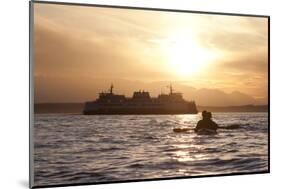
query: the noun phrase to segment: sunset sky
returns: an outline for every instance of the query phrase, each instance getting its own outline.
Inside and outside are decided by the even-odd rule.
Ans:
[[[161,92],[168,92],[165,86],[172,83],[176,90],[184,93],[185,98],[191,98],[201,105],[221,105],[222,97],[227,98],[224,105],[240,105],[249,103],[258,104],[267,104],[268,75],[268,41],[267,18],[215,15],[124,9],[42,4],[35,3],[34,10],[34,66],[35,88],[35,102],[83,102],[87,100],[93,100],[97,97],[97,93],[108,88],[110,83],[114,83],[116,93],[131,95],[133,91],[141,89],[149,90],[154,97]],[[208,100],[208,95],[213,97]]]

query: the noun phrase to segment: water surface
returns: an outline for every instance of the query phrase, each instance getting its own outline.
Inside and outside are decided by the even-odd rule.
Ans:
[[[197,135],[192,131],[185,133],[173,133],[173,127],[194,127],[199,119],[200,115],[97,115],[86,116],[82,115],[40,114],[35,115],[35,124],[34,128],[35,140],[34,153],[35,185],[67,184],[97,182],[174,177],[236,173],[268,171],[268,113],[213,113],[214,120],[221,126],[236,124],[242,125],[240,129],[232,130],[220,129],[217,135]]]

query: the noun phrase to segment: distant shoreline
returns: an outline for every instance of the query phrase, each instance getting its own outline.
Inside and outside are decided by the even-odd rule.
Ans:
[[[268,105],[245,105],[241,106],[221,106],[223,107],[217,106],[197,106],[198,111],[200,112],[204,110],[210,111],[213,112],[268,112]]]
[[[81,114],[83,110],[84,106],[84,103],[39,103],[34,105],[34,112],[35,114],[54,113],[64,113]],[[198,105],[197,108],[199,112],[205,110],[213,112],[268,112],[268,105],[253,105],[233,106],[202,106]]]

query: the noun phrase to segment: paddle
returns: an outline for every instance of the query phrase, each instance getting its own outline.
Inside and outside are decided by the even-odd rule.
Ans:
[[[218,129],[236,129],[240,128],[240,125],[236,124],[232,124],[234,125],[224,126],[219,126]],[[193,128],[174,128],[173,131],[176,132],[183,132],[192,131],[195,129]]]
[[[176,132],[184,132],[194,130],[194,128],[174,128],[173,131]]]

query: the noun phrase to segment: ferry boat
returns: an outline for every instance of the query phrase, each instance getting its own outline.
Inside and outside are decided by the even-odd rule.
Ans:
[[[83,114],[86,115],[97,115],[101,114],[110,115],[118,114],[127,115],[136,115],[159,114],[196,114],[198,113],[196,105],[194,101],[187,101],[183,98],[182,93],[174,92],[171,84],[169,87],[170,91],[169,94],[159,94],[158,97],[151,97],[148,91],[138,91],[134,92],[132,97],[127,97],[124,95],[114,94],[113,89],[113,85],[112,83],[108,92],[103,92],[99,93],[99,97],[94,101],[86,102],[84,107]]]

